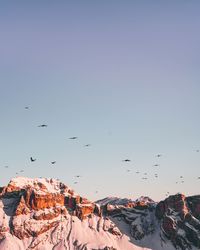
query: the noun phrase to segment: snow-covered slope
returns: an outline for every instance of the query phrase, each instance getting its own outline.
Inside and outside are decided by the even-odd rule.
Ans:
[[[23,250],[27,249],[48,250],[52,249],[57,250],[115,250],[143,250],[148,248],[142,248],[132,243],[126,234],[122,234],[116,225],[107,217],[102,215],[98,205],[94,204],[74,193],[70,188],[56,180],[42,178],[32,179],[19,177],[11,180],[8,186],[4,187],[1,194],[0,207],[0,250],[8,249],[13,250]]]

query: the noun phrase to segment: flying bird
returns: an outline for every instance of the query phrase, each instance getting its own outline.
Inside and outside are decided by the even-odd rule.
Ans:
[[[82,176],[79,175],[74,176],[78,178]]]
[[[37,159],[33,159],[31,156],[30,158],[31,162],[37,161],[35,160]]]
[[[26,110],[30,108],[28,107],[27,105],[25,108]]]
[[[158,164],[154,164],[153,166],[157,167],[161,165]]]
[[[88,147],[92,145],[91,144],[88,144],[84,145],[84,147]]]
[[[74,184],[77,184],[79,182],[74,182]]]
[[[43,128],[49,126],[46,124],[42,124],[37,126]]]
[[[128,159],[125,159],[121,161],[127,162],[130,162],[132,160]]]
[[[51,164],[55,164],[56,162],[57,161],[52,161]]]
[[[77,137],[73,136],[75,137],[71,137],[67,139],[72,139],[73,140],[79,138]]]
[[[161,154],[157,154],[156,157],[161,157],[162,155]]]

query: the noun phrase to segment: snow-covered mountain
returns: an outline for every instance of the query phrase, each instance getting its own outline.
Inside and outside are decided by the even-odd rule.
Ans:
[[[136,200],[125,199],[121,199],[114,197],[104,199],[94,203],[80,196],[69,187],[57,180],[42,178],[33,179],[21,177],[18,177],[11,180],[8,185],[0,189],[0,250],[8,249],[17,250],[33,249],[40,250],[119,250],[142,250],[146,249],[159,250],[188,249],[200,249],[200,196],[186,197],[180,194],[171,196],[157,204],[147,197],[142,197]]]

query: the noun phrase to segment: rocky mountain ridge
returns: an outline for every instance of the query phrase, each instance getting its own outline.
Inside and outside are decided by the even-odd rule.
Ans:
[[[185,197],[182,193],[170,196],[163,201],[156,203],[148,197],[142,197],[136,200],[125,199],[121,199],[114,197],[109,197],[94,203],[79,195],[66,185],[57,180],[53,179],[39,178],[33,179],[22,177],[18,177],[11,180],[8,185],[0,189],[0,249],[15,249],[23,250],[27,249],[48,250],[52,249],[59,250],[65,249],[72,250],[129,250],[142,249],[167,250],[180,249],[184,250],[189,249],[200,249],[200,196]]]

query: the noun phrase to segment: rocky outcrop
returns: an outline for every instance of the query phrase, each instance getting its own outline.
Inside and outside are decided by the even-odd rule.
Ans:
[[[70,189],[64,184],[51,179],[42,179],[34,180],[22,179],[22,185],[17,179],[13,179],[6,187],[2,188],[1,198],[8,204],[5,210],[10,217],[11,233],[20,239],[31,237],[35,237],[55,227],[59,224],[61,218],[65,218],[68,213],[78,217],[81,221],[93,214],[100,216],[101,212],[97,205],[78,195],[71,189]],[[3,225],[0,227],[1,231],[1,238],[2,238],[7,229]],[[48,221],[47,224],[43,222]]]
[[[108,218],[102,216],[102,210],[100,206],[78,195],[74,191],[58,181],[50,179],[39,179],[17,178],[12,180],[8,185],[2,189],[0,204],[0,249],[18,249],[22,250],[29,249],[70,249],[74,250],[89,249],[120,249],[117,247],[118,242],[122,241],[120,244],[129,246],[127,249],[135,250],[135,246],[126,239],[122,238],[122,234],[117,226]]]
[[[193,245],[200,248],[200,230],[199,211],[200,199],[199,201],[200,196],[186,197],[182,194],[176,194],[178,195],[170,196],[166,200],[159,202],[156,208],[156,217],[160,220],[162,232],[174,245],[175,247],[179,247],[184,250],[189,248]]]

